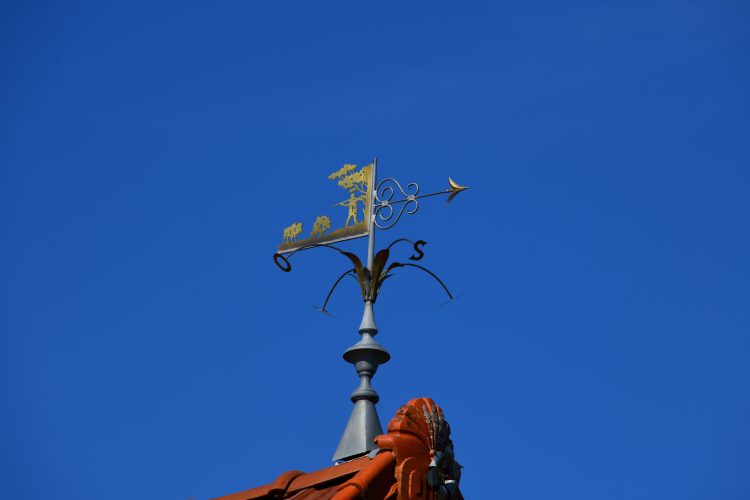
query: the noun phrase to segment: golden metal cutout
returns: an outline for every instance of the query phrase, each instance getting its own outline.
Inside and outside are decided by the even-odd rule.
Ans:
[[[289,227],[284,230],[284,241],[289,241],[290,243],[297,240],[297,236],[302,232],[302,223],[295,223]]]
[[[285,229],[282,243],[278,248],[278,254],[288,253],[308,245],[330,243],[367,236],[369,233],[370,217],[368,217],[368,208],[372,206],[372,163],[357,170],[357,165],[351,164],[346,164],[339,170],[331,174],[328,178],[332,180],[337,180],[338,185],[349,192],[349,198],[332,206],[332,207],[341,206],[347,208],[347,215],[345,221],[343,215],[334,219],[343,221],[343,227],[331,231],[331,219],[325,215],[318,216],[314,224],[309,238],[297,240],[298,235],[302,233],[302,223],[296,223]],[[361,208],[363,214],[362,221],[357,218]]]

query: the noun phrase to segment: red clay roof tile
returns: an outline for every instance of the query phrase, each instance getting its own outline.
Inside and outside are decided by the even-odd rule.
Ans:
[[[293,494],[309,488],[322,487],[329,484],[335,485],[331,497],[336,491],[336,487],[345,480],[353,476],[371,461],[366,456],[362,458],[306,474],[300,471],[289,471],[280,475],[273,483],[217,498],[213,500],[253,500],[267,498],[284,498],[288,495]]]

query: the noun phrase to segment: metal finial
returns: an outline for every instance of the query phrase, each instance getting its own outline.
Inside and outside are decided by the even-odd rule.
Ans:
[[[375,374],[379,365],[386,363],[390,358],[390,353],[372,338],[378,331],[374,319],[372,300],[365,303],[365,309],[359,331],[363,338],[358,343],[346,350],[343,356],[346,361],[353,364],[360,378],[360,385],[351,395],[351,400],[355,404],[339,444],[333,457],[333,461],[346,460],[365,454],[377,447],[374,442],[375,437],[383,433],[382,428],[375,406],[379,399],[377,392],[371,387],[371,379]]]

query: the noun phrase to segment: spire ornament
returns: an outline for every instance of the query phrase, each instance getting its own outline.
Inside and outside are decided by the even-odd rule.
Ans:
[[[360,379],[360,386],[350,395],[354,407],[333,459],[337,461],[353,459],[376,449],[375,438],[383,433],[375,406],[379,399],[377,392],[372,388],[371,381],[379,366],[390,360],[390,354],[374,338],[378,331],[375,320],[373,307],[385,281],[392,276],[395,269],[410,267],[424,271],[438,281],[450,298],[449,302],[456,298],[433,272],[422,266],[407,262],[389,262],[391,247],[400,242],[410,242],[415,253],[407,259],[417,262],[423,258],[425,241],[400,238],[375,254],[375,229],[390,229],[399,221],[404,212],[411,215],[419,209],[419,199],[448,193],[448,205],[458,193],[468,188],[457,184],[449,177],[450,189],[419,196],[419,186],[415,183],[407,184],[406,191],[394,178],[387,178],[376,186],[377,162],[376,158],[373,163],[359,169],[356,165],[348,164],[328,177],[349,192],[349,198],[333,205],[347,208],[347,216],[342,228],[331,230],[332,219],[325,215],[318,216],[308,238],[299,240],[303,223],[297,222],[284,230],[284,237],[274,257],[275,264],[284,272],[290,272],[292,268],[289,258],[299,251],[322,247],[338,251],[349,260],[353,267],[347,270],[336,280],[321,308],[312,307],[332,317],[326,307],[334,290],[347,275],[357,280],[365,305],[362,319],[358,332],[361,336],[360,341],[346,350],[342,357],[354,366]],[[332,245],[332,243],[368,236],[368,255],[365,266],[358,256]],[[403,198],[394,200],[395,188],[399,190]],[[359,216],[359,202],[363,204],[361,222]]]

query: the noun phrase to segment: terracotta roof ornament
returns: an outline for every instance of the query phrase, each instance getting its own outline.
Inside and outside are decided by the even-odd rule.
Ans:
[[[419,207],[419,199],[447,193],[449,204],[458,193],[468,188],[457,184],[449,178],[450,189],[419,196],[419,186],[415,183],[408,184],[405,191],[394,178],[388,178],[377,184],[377,158],[371,164],[358,169],[356,165],[348,164],[330,175],[329,179],[338,180],[338,185],[349,192],[350,198],[334,205],[347,207],[347,217],[343,227],[325,234],[331,227],[331,219],[324,215],[318,216],[309,238],[301,240],[297,238],[302,232],[303,223],[297,222],[285,229],[283,241],[274,257],[276,263],[284,272],[290,272],[292,267],[288,259],[296,252],[321,247],[337,250],[350,260],[354,267],[343,273],[334,284],[321,308],[313,307],[330,316],[326,306],[334,290],[344,277],[351,276],[357,280],[365,303],[363,317],[358,331],[362,339],[344,352],[343,358],[354,365],[360,380],[360,386],[350,395],[354,407],[340,442],[333,457],[334,462],[350,460],[375,449],[374,439],[383,433],[375,406],[380,397],[372,387],[371,380],[380,365],[390,360],[390,353],[373,338],[379,333],[375,322],[373,307],[383,284],[396,268],[413,267],[426,272],[436,279],[445,290],[451,301],[455,299],[443,282],[433,273],[424,267],[410,263],[393,262],[387,266],[391,247],[400,241],[411,243],[416,253],[408,259],[418,262],[424,255],[422,248],[427,242],[420,240],[414,242],[405,238],[398,239],[375,255],[375,229],[389,229],[399,221],[405,210],[407,214],[416,213]],[[333,246],[333,243],[368,236],[368,254],[366,267],[356,255]],[[358,222],[359,202],[363,204],[363,222]],[[396,186],[404,198],[394,200]],[[394,207],[400,207],[397,216]]]
[[[282,474],[271,484],[221,497],[214,500],[268,500],[275,499],[310,500],[464,500],[459,487],[462,468],[455,459],[453,444],[450,438],[450,427],[444,417],[442,410],[429,398],[418,398],[401,407],[388,426],[388,433],[376,437],[377,448],[367,456],[307,474],[297,471],[289,471]]]

